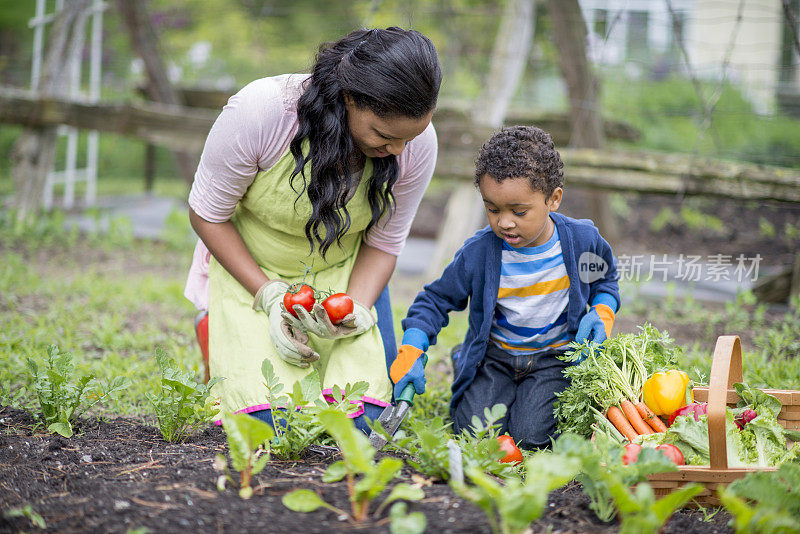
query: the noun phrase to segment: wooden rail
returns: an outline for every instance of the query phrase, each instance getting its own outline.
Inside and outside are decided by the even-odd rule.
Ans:
[[[707,158],[694,158],[685,154],[632,151],[573,149],[559,149],[565,162],[565,180],[568,185],[598,190],[667,194],[702,195],[752,200],[766,200],[800,202],[800,170],[765,166]],[[175,150],[200,151],[218,111],[145,102],[92,104],[51,98],[42,98],[29,91],[0,86],[0,122],[34,126],[65,124],[76,127],[133,136]],[[434,117],[440,145],[436,176],[465,182],[472,180],[474,159],[478,149],[492,131],[470,125],[465,114],[446,108],[438,111]],[[607,128],[618,132],[619,137],[635,135],[619,123],[608,123]]]

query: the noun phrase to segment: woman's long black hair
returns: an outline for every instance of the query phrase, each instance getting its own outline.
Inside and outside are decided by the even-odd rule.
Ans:
[[[351,161],[356,149],[348,126],[344,95],[349,95],[359,109],[367,108],[380,117],[401,117],[417,119],[425,116],[435,107],[441,80],[441,71],[436,50],[430,40],[417,31],[391,27],[386,29],[358,30],[335,42],[322,44],[304,92],[298,101],[299,130],[289,145],[296,164],[289,182],[300,198],[305,191],[312,206],[312,214],[304,228],[313,252],[316,242],[323,257],[332,244],[340,241],[350,227],[350,216],[345,205],[350,187]],[[391,190],[398,177],[398,162],[394,155],[382,158],[373,158],[373,170],[367,193],[372,218],[367,228],[371,228],[392,205],[394,200]],[[309,142],[309,152],[303,155],[302,144],[306,138]],[[303,180],[302,188],[296,188],[294,182],[298,174]],[[311,161],[310,179],[306,180],[305,165]],[[321,227],[325,228],[324,237],[320,231]]]

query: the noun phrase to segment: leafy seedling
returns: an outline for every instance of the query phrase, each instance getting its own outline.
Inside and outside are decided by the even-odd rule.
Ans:
[[[262,372],[267,390],[267,400],[270,406],[278,408],[271,410],[272,425],[275,430],[275,437],[270,441],[271,454],[288,460],[298,460],[310,445],[323,439],[325,429],[317,414],[324,409],[333,409],[349,415],[359,408],[357,402],[368,390],[368,383],[363,381],[345,385],[344,389],[338,386],[333,387],[327,401],[323,399],[320,379],[317,371],[313,370],[300,381],[295,382],[291,392],[284,394],[284,386],[279,380],[270,361],[265,358],[262,363]]]
[[[502,483],[473,465],[466,468],[465,473],[472,484],[450,484],[455,492],[484,511],[494,534],[521,534],[529,529],[530,523],[542,516],[549,492],[566,485],[577,473],[581,463],[576,459],[539,450],[524,461],[524,473],[522,478],[511,478]]]
[[[89,393],[95,390],[95,375],[85,375],[78,377],[76,382],[73,382],[74,364],[71,353],[61,353],[56,345],[50,345],[47,350],[47,358],[42,369],[32,358],[27,358],[28,369],[33,378],[33,385],[48,432],[57,433],[67,438],[73,435],[73,422],[83,413],[99,402],[129,387],[131,383],[127,377],[116,377],[104,392],[92,394],[92,399],[80,412],[78,409],[84,399],[89,399]]]
[[[579,461],[579,472],[575,478],[581,483],[584,493],[590,498],[590,507],[601,521],[607,522],[613,519],[617,513],[611,486],[618,483],[628,487],[646,480],[648,474],[677,470],[675,464],[659,451],[651,448],[643,448],[636,462],[626,466],[622,460],[623,449],[613,439],[597,439],[594,445],[588,440],[575,434],[563,434],[554,443],[553,452]]]
[[[336,482],[346,479],[351,506],[349,513],[326,502],[315,492],[305,489],[299,489],[286,494],[282,501],[286,507],[298,512],[310,512],[322,507],[344,516],[357,523],[368,519],[370,504],[389,484],[398,474],[403,465],[402,460],[389,457],[383,458],[378,462],[374,461],[375,450],[364,435],[356,429],[351,419],[344,413],[335,409],[323,409],[317,415],[327,431],[335,440],[341,451],[343,460],[331,464],[323,476],[323,482]],[[425,495],[421,488],[400,482],[393,487],[387,497],[374,513],[376,518],[391,504],[401,500],[421,500]],[[420,532],[424,531],[424,516],[413,514],[407,514],[405,509],[393,506],[390,513],[393,532],[416,532],[412,530],[401,530],[401,527],[410,527],[421,526]]]
[[[402,429],[396,433],[389,447],[409,456],[408,463],[423,474],[443,480],[450,479],[450,451],[448,441],[453,439],[462,452],[463,461],[466,466],[477,466],[481,471],[502,477],[515,476],[516,470],[514,466],[499,461],[504,455],[497,440],[500,428],[498,421],[505,416],[507,409],[504,404],[498,404],[490,408],[485,408],[483,420],[475,415],[472,422],[472,433],[465,432],[453,438],[449,423],[445,424],[439,415],[431,420],[415,418],[408,424],[408,430]]]
[[[735,481],[726,488],[719,488],[718,494],[722,503],[734,517],[731,523],[738,534],[748,533],[763,534],[776,532],[795,533],[800,532],[800,464],[793,462],[786,462],[773,472],[764,471],[750,473],[743,478]]]
[[[210,395],[211,388],[222,379],[218,377],[211,378],[207,384],[196,381],[191,371],[182,372],[173,358],[168,357],[162,349],[156,348],[156,359],[161,371],[161,389],[156,393],[146,393],[158,422],[159,428],[165,440],[171,442],[183,441],[193,431],[209,423],[219,412]]]
[[[248,414],[242,413],[233,414],[223,413],[222,420],[226,434],[229,447],[229,453],[233,468],[240,473],[239,494],[241,498],[248,499],[254,494],[251,485],[252,477],[263,470],[269,460],[269,448],[265,444],[274,437],[274,431],[270,425]],[[218,489],[224,490],[226,480],[233,481],[227,470],[227,463],[224,456],[218,455],[215,460],[215,469],[225,472],[218,479],[217,483]]]

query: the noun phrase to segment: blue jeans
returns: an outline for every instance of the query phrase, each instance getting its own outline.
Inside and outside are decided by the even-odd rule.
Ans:
[[[361,415],[353,419],[354,422],[357,429],[367,435],[371,432],[366,423],[365,417],[374,422],[380,415],[385,408],[368,403],[364,403],[364,408],[365,412]],[[250,415],[273,426],[271,414],[271,409],[250,412]],[[285,427],[286,421],[280,418],[278,423]]]
[[[542,354],[517,356],[508,353],[490,341],[483,360],[477,369],[475,378],[455,408],[453,420],[455,432],[470,431],[472,417],[476,415],[484,421],[484,409],[499,403],[507,406],[508,410],[505,417],[499,421],[502,433],[508,432],[521,449],[549,448],[551,439],[557,436],[556,421],[553,411],[556,395],[571,384],[562,371],[571,364],[555,358],[562,351],[554,350]]]
[[[398,349],[395,336],[393,319],[388,285],[381,293],[374,305],[377,313],[377,326],[383,341],[385,351],[385,355],[388,377],[388,371],[397,354]]]

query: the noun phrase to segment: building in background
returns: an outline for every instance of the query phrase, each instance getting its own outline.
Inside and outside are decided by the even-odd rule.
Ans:
[[[693,71],[700,80],[719,80],[724,76],[733,83],[737,84],[759,113],[772,113],[779,107],[785,111],[797,110],[800,93],[800,69],[794,34],[780,0],[667,0],[663,1],[641,0],[579,0],[588,27],[590,54],[597,64],[623,67],[631,75],[661,78],[674,71],[687,75],[689,71],[680,48],[683,41]],[[794,13],[800,13],[800,0],[789,0]]]

